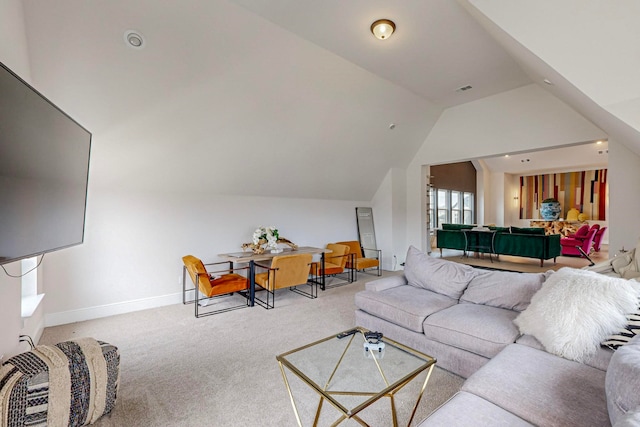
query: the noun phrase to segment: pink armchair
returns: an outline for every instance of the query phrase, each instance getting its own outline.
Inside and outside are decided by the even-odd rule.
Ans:
[[[564,237],[560,239],[561,249],[561,254],[564,256],[575,256],[588,258],[597,229],[592,227],[583,238],[577,234],[572,237]]]
[[[593,249],[595,252],[599,252],[601,248],[601,244],[602,240],[604,234],[607,229],[607,227],[603,227],[596,231],[593,242]]]
[[[585,238],[588,233],[590,229],[589,225],[587,224],[583,224],[575,233],[567,234],[566,237],[571,238]]]

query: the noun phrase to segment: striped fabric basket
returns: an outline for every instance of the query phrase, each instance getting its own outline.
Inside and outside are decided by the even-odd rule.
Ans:
[[[119,381],[119,367],[120,357],[117,347],[91,338],[82,338],[77,340],[64,342],[51,346],[41,345],[28,352],[22,353],[11,358],[0,367],[0,427],[82,426],[94,423],[100,417],[111,412],[115,406]]]

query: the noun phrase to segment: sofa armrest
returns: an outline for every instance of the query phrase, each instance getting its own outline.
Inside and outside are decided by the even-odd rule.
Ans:
[[[374,280],[365,284],[365,289],[370,291],[379,292],[389,289],[405,285],[408,283],[404,275],[400,273],[400,275],[391,276],[380,279]]]
[[[591,266],[587,266],[582,268],[583,269],[596,272],[596,273],[605,274],[613,273],[614,272],[613,267],[611,263],[611,260],[606,260],[595,264]]]

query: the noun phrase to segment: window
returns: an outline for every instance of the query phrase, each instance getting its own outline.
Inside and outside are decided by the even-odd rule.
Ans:
[[[474,193],[442,189],[433,189],[430,194],[430,204],[429,208],[430,220],[430,226],[433,228],[441,228],[443,223],[466,224],[474,224]],[[436,214],[437,223],[434,223],[434,213]],[[438,207],[434,212],[433,206]]]
[[[37,271],[38,263],[37,257],[32,258],[24,259],[21,262],[22,275],[21,280],[22,295],[21,314],[21,318],[27,318],[32,316],[45,294],[37,294],[38,269]]]
[[[463,224],[474,224],[474,193],[464,192],[463,199]]]
[[[434,205],[435,196],[432,188],[428,188],[427,201],[428,223],[430,231],[436,229],[436,221]]]

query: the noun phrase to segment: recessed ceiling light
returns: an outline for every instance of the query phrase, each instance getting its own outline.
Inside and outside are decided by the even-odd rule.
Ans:
[[[460,87],[457,89],[456,88],[456,92],[461,92],[466,91],[472,89],[472,86],[470,85],[467,85]]]
[[[544,77],[543,81],[545,84],[550,85],[554,85],[553,82],[552,83],[549,79],[545,78]]]
[[[389,126],[390,131],[391,130],[395,129],[396,125],[393,123],[392,122]]]
[[[603,143],[603,141],[600,140],[595,143],[598,145],[604,144]]]
[[[143,36],[137,31],[131,30],[127,30],[124,34],[124,39],[126,44],[130,47],[136,49],[140,49],[144,48],[145,44],[145,40]]]
[[[507,154],[505,154],[504,157],[506,158],[511,157]]]

